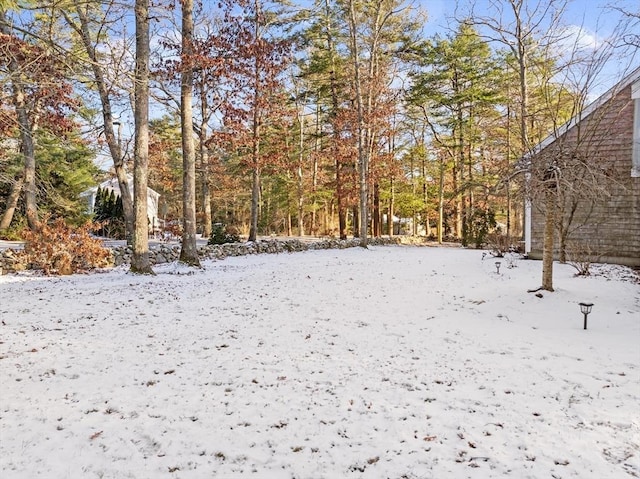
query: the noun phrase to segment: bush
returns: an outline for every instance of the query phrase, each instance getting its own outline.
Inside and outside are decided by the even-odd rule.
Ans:
[[[566,249],[567,263],[573,267],[577,271],[576,276],[590,276],[590,268],[592,263],[599,262],[603,255],[602,253],[598,253],[590,243],[569,242]]]
[[[181,237],[183,232],[182,230],[182,226],[179,221],[175,220],[166,221],[162,230],[162,237],[167,241],[171,240],[175,240]]]
[[[208,242],[209,245],[215,245],[222,244],[239,242],[240,240],[239,236],[236,232],[226,228],[222,223],[214,223],[212,226],[212,233],[210,238]]]
[[[22,232],[25,226],[24,223],[27,223],[24,221],[21,222],[23,223],[16,226],[9,227],[8,229],[4,230],[0,233],[0,239],[8,241],[18,241],[22,240],[21,232]]]
[[[100,240],[90,235],[90,230],[96,228],[96,224],[89,224],[76,228],[72,228],[65,223],[63,219],[58,219],[49,224],[45,218],[38,231],[25,230],[22,236],[26,242],[22,255],[26,263],[33,269],[41,269],[46,274],[56,274],[65,275],[108,266],[112,263],[111,252],[105,248]]]
[[[511,238],[498,232],[497,232],[487,234],[487,247],[490,251],[493,256],[498,257],[504,257],[506,253],[515,251],[511,242]]]
[[[484,209],[478,208],[473,211],[470,221],[463,222],[462,241],[462,245],[466,247],[473,243],[476,248],[481,248],[485,242],[489,232],[496,228],[495,213],[490,209]]]

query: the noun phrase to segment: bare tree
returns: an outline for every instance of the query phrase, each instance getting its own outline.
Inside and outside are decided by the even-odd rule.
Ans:
[[[102,55],[104,50],[101,46],[102,33],[108,24],[108,14],[113,10],[112,5],[108,5],[104,13],[102,8],[96,10],[96,5],[90,2],[82,2],[78,0],[72,0],[72,8],[67,9],[63,8],[60,11],[68,25],[76,32],[87,55],[86,69],[92,74],[92,79],[99,96],[102,113],[104,135],[113,164],[122,200],[125,220],[125,226],[127,242],[131,244],[134,227],[134,213],[132,195],[129,186],[129,179],[125,165],[125,154],[123,150],[120,135],[116,133],[114,127],[118,121],[113,112],[114,108],[113,103],[114,86],[108,76]],[[94,14],[97,10],[101,15],[97,21],[93,21],[89,14],[90,10]],[[92,28],[96,29],[92,33]]]
[[[361,76],[361,62],[357,32],[359,24],[356,17],[355,0],[349,0],[349,26],[351,55],[353,63],[354,75],[354,86],[356,99],[357,117],[357,150],[359,177],[360,205],[360,223],[359,227],[360,235],[360,245],[367,248],[368,218],[368,177],[369,161],[368,150],[365,145],[366,126],[363,93],[363,86]]]
[[[531,121],[530,102],[531,68],[534,57],[550,50],[551,46],[556,45],[567,36],[561,29],[561,21],[567,6],[568,0],[488,0],[492,15],[475,15],[474,4],[468,14],[472,23],[480,27],[481,35],[488,40],[502,44],[510,53],[510,57],[514,63],[511,67],[517,72],[519,93],[518,104],[518,115],[520,146],[520,155],[530,150],[532,146],[530,137]]]
[[[624,26],[625,33],[622,37],[622,45],[630,47],[635,54],[640,48],[640,8],[635,11],[628,10],[624,7],[617,6],[615,3],[610,6],[611,10],[619,12],[622,16],[621,22]]]
[[[531,88],[534,83],[534,75],[533,68],[535,63],[546,62],[546,55],[557,45],[565,39],[566,34],[561,27],[561,22],[569,0],[489,0],[489,14],[479,15],[475,13],[475,2],[469,11],[458,21],[464,21],[470,18],[472,23],[478,26],[483,37],[490,41],[504,46],[507,52],[507,64],[517,78],[517,99],[513,109],[509,107],[508,112],[513,111],[517,126],[515,148],[509,141],[509,148],[515,151],[507,151],[507,158],[517,159],[531,151],[532,147],[543,139],[533,134],[534,130],[540,130],[531,109],[532,95]],[[507,221],[509,234],[511,234],[511,216],[518,217],[518,211],[526,211],[528,207],[512,207],[512,193],[510,189],[514,182],[505,179],[508,199]],[[511,170],[505,175],[511,178]],[[548,78],[538,82],[544,84]],[[523,197],[525,202],[529,205],[529,200]]]
[[[305,138],[306,140],[305,121],[306,95],[302,93],[302,89],[298,82],[296,76],[292,73],[291,78],[292,85],[295,93],[294,98],[299,138],[297,157],[297,163],[295,168],[296,180],[296,197],[298,221],[298,236],[305,236],[304,221],[304,206],[305,202],[304,175],[304,169],[303,167],[306,154],[305,149]]]
[[[615,120],[623,109],[628,107],[628,101],[618,99],[615,89],[610,91],[611,96],[605,104],[596,104],[580,111],[568,122],[558,127],[530,158],[529,177],[529,195],[544,215],[542,289],[553,291],[553,262],[557,252],[560,261],[565,261],[567,247],[572,234],[581,229],[598,227],[592,215],[595,205],[608,197],[613,190],[623,188],[618,182],[615,172],[610,171],[609,144],[615,133]],[[582,98],[578,95],[575,102]]]
[[[615,119],[626,105],[610,101],[601,105],[596,103],[586,108],[592,91],[597,89],[605,66],[616,60],[619,47],[627,36],[627,22],[623,19],[608,40],[594,48],[590,46],[585,49],[578,34],[571,43],[565,36],[564,47],[564,57],[559,59],[561,66],[556,73],[556,81],[547,85],[542,106],[553,125],[552,134],[536,147],[530,149],[529,157],[531,161],[529,173],[528,197],[533,201],[539,200],[544,217],[542,289],[553,291],[553,262],[556,257],[562,262],[566,261],[567,247],[574,232],[584,228],[593,221],[591,215],[595,205],[610,195],[611,190],[619,187],[615,176],[606,166],[609,161],[606,144],[615,133]],[[609,91],[610,100],[618,94],[614,88]]]
[[[386,128],[391,128],[390,118],[382,119],[386,115],[393,114],[388,104],[384,105],[384,97],[389,91],[391,71],[390,60],[394,58],[397,45],[411,43],[415,25],[407,16],[408,10],[396,1],[375,0],[371,2],[361,2],[357,0],[348,0],[343,7],[349,34],[349,51],[353,74],[352,85],[356,111],[356,133],[359,197],[359,227],[360,245],[366,248],[370,217],[369,212],[369,200],[370,164],[380,153],[380,143],[384,123]]]
[[[328,56],[329,75],[330,107],[328,120],[331,126],[331,156],[334,160],[335,174],[335,191],[338,220],[338,233],[341,240],[347,239],[347,216],[346,195],[344,181],[344,165],[338,150],[338,146],[340,142],[340,130],[337,119],[339,114],[340,101],[339,94],[339,69],[337,41],[332,6],[330,0],[323,0],[322,5],[322,35],[325,43],[324,48]]]

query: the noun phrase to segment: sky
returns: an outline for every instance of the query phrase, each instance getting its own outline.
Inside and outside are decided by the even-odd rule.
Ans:
[[[603,44],[611,35],[620,20],[620,12],[613,9],[612,5],[627,12],[640,13],[640,2],[636,0],[568,0],[563,17],[563,23],[572,37],[579,36],[581,45],[586,49],[594,48]],[[506,4],[508,0],[418,0],[418,4],[427,10],[428,19],[424,27],[425,35],[430,36],[437,34],[444,35],[456,26],[454,21],[457,12],[458,17],[464,17],[463,13],[468,11],[473,4],[476,15],[495,15],[495,9],[491,8],[491,4]],[[590,95],[593,100],[640,64],[640,56],[637,52],[634,57],[628,49],[622,58],[616,58],[607,65]],[[549,0],[525,0],[525,7],[534,10],[538,7],[548,4]],[[636,34],[640,35],[640,22],[636,22]],[[564,0],[556,0],[557,4]]]
[[[458,247],[371,246],[360,248],[237,257],[205,262],[203,271],[172,264],[155,267],[157,277],[129,275],[126,267],[95,274],[49,277],[26,274],[0,276],[0,475],[3,479],[64,478],[142,479],[288,479],[471,478],[475,479],[602,478],[640,477],[640,284],[629,268],[594,264],[591,277],[575,277],[571,265],[554,264],[554,292],[527,293],[540,284],[541,262],[510,256],[501,259]],[[594,303],[586,331],[578,302]]]
[[[594,33],[608,33],[615,23],[616,14],[611,11],[611,4],[629,11],[640,10],[637,0],[578,0],[568,0],[565,17],[569,24],[582,25]],[[457,9],[461,12],[467,11],[471,5],[475,5],[475,11],[480,14],[485,14],[492,11],[490,6],[497,0],[421,0],[417,3],[427,10],[429,17],[426,27],[428,33],[436,33],[446,29],[448,22],[454,15]],[[532,8],[538,5],[546,4],[550,0],[530,0],[525,3]],[[507,0],[500,0],[505,4]]]

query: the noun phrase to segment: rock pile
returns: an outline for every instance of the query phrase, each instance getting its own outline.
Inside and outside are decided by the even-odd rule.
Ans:
[[[6,274],[10,272],[20,271],[26,269],[26,264],[25,266],[20,256],[20,250],[8,249],[0,252],[0,274]]]

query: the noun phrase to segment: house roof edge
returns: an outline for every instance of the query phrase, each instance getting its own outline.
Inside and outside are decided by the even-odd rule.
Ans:
[[[588,105],[581,111],[561,126],[554,132],[550,134],[522,157],[524,159],[528,158],[538,153],[563,135],[578,123],[586,118],[604,104],[610,100],[619,92],[639,81],[640,81],[640,65],[639,65],[603,94]]]

